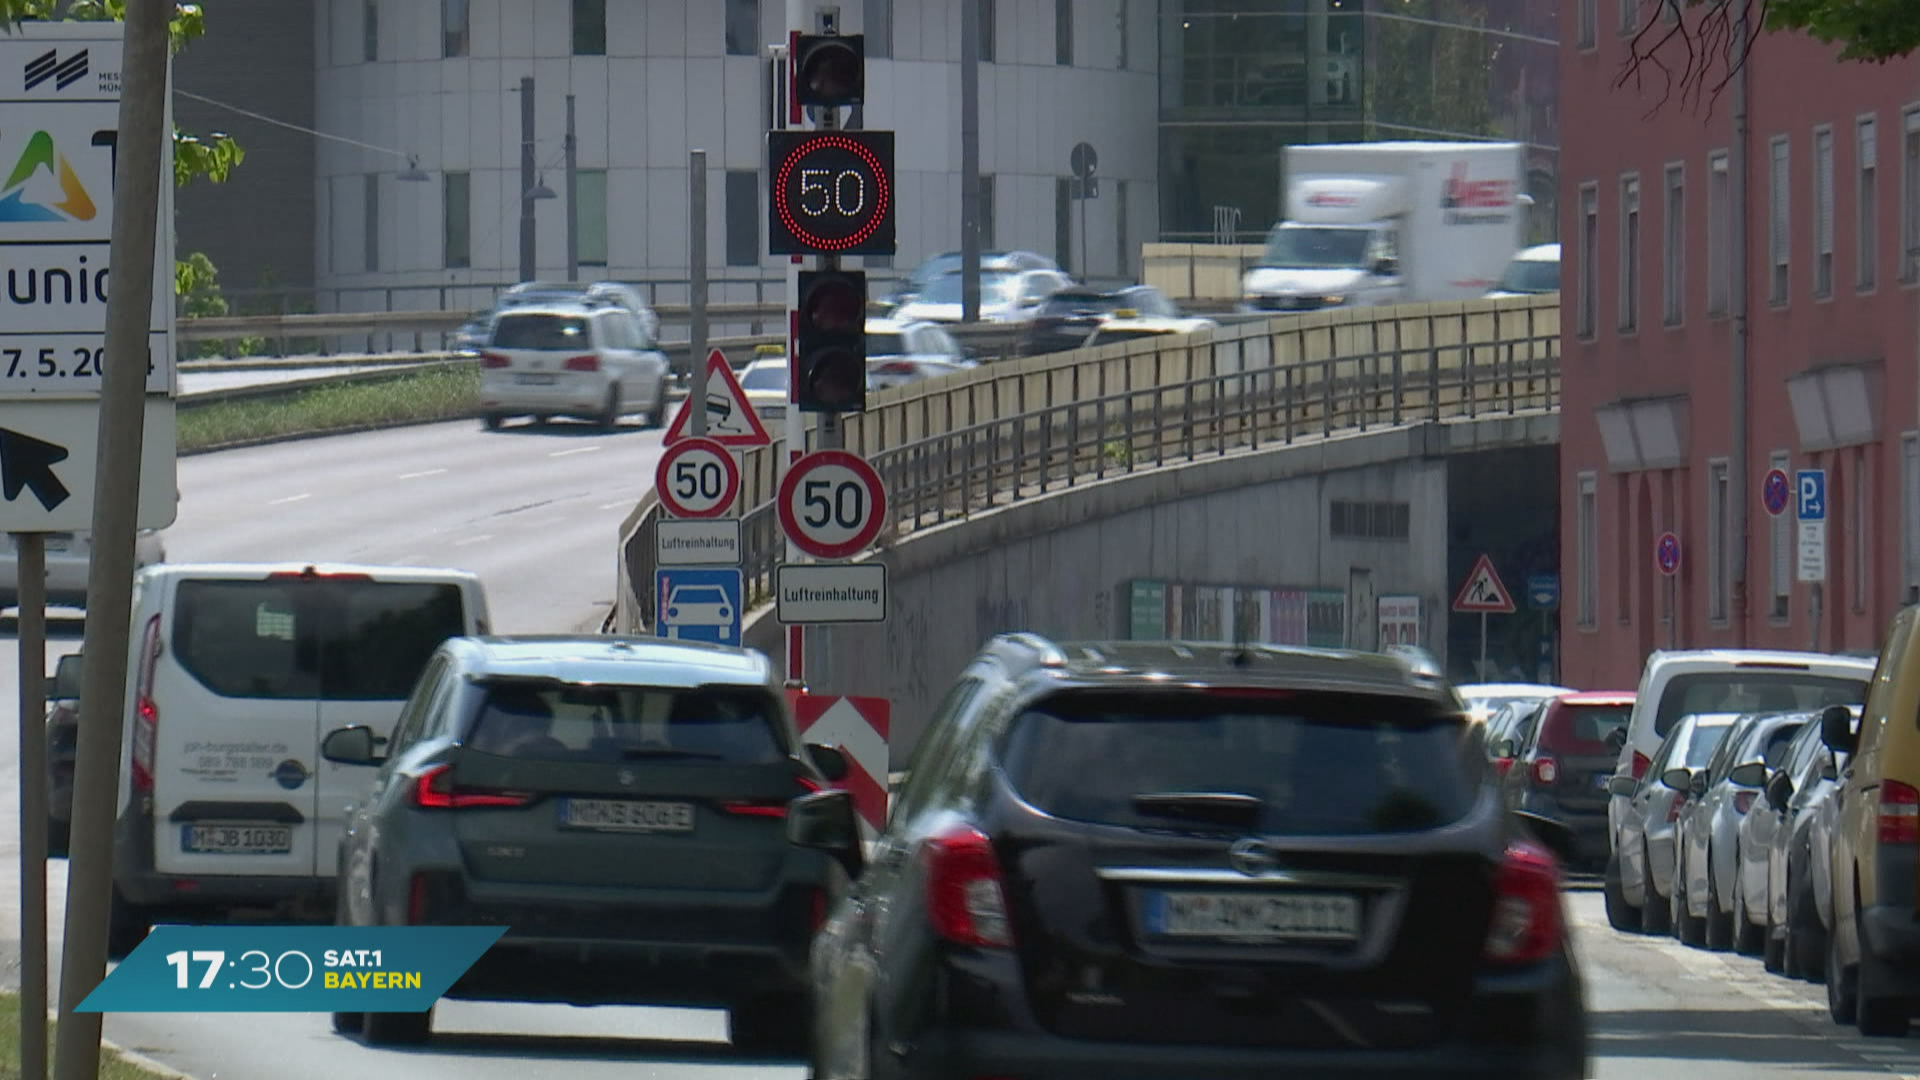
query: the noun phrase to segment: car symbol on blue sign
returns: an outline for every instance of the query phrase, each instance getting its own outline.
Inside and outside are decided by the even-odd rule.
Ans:
[[[737,568],[672,568],[656,570],[656,636],[672,639],[738,646],[742,636],[742,572]]]

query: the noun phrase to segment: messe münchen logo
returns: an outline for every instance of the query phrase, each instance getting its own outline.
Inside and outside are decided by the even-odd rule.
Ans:
[[[90,221],[97,215],[96,207],[66,156],[56,149],[52,136],[44,131],[36,131],[0,188],[0,222],[37,222]]]

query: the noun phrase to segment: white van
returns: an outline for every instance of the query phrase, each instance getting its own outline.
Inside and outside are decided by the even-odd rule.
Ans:
[[[386,736],[427,660],[447,638],[487,633],[488,616],[479,577],[463,570],[297,564],[161,564],[136,576],[128,680],[128,719],[116,829],[110,955],[123,958],[161,917],[217,922],[237,908],[320,914],[330,913],[345,805],[371,783],[367,769],[325,762],[317,748],[326,731],[363,724]]]

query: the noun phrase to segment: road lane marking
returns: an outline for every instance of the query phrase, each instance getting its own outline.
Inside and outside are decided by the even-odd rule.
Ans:
[[[405,480],[428,477],[446,473],[449,470],[445,468],[436,468],[436,469],[400,474],[398,479]]]
[[[492,534],[482,534],[476,536],[465,538],[454,542],[455,547],[465,546],[486,541],[492,539]]]
[[[603,448],[598,445],[586,446],[551,452],[549,456],[559,457],[598,451]]]
[[[597,509],[601,511],[605,511],[633,507],[637,500],[623,500],[600,505]]]
[[[266,505],[280,505],[292,503],[304,500],[311,497],[311,493],[304,493],[298,495],[272,500]]]

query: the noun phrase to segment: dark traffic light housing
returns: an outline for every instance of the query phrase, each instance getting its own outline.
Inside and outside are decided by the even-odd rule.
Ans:
[[[864,104],[864,35],[798,35],[793,60],[796,101],[803,107],[837,107]]]
[[[803,271],[799,274],[795,374],[795,403],[802,412],[842,414],[864,412],[866,404],[866,337],[867,285],[864,271]]]

